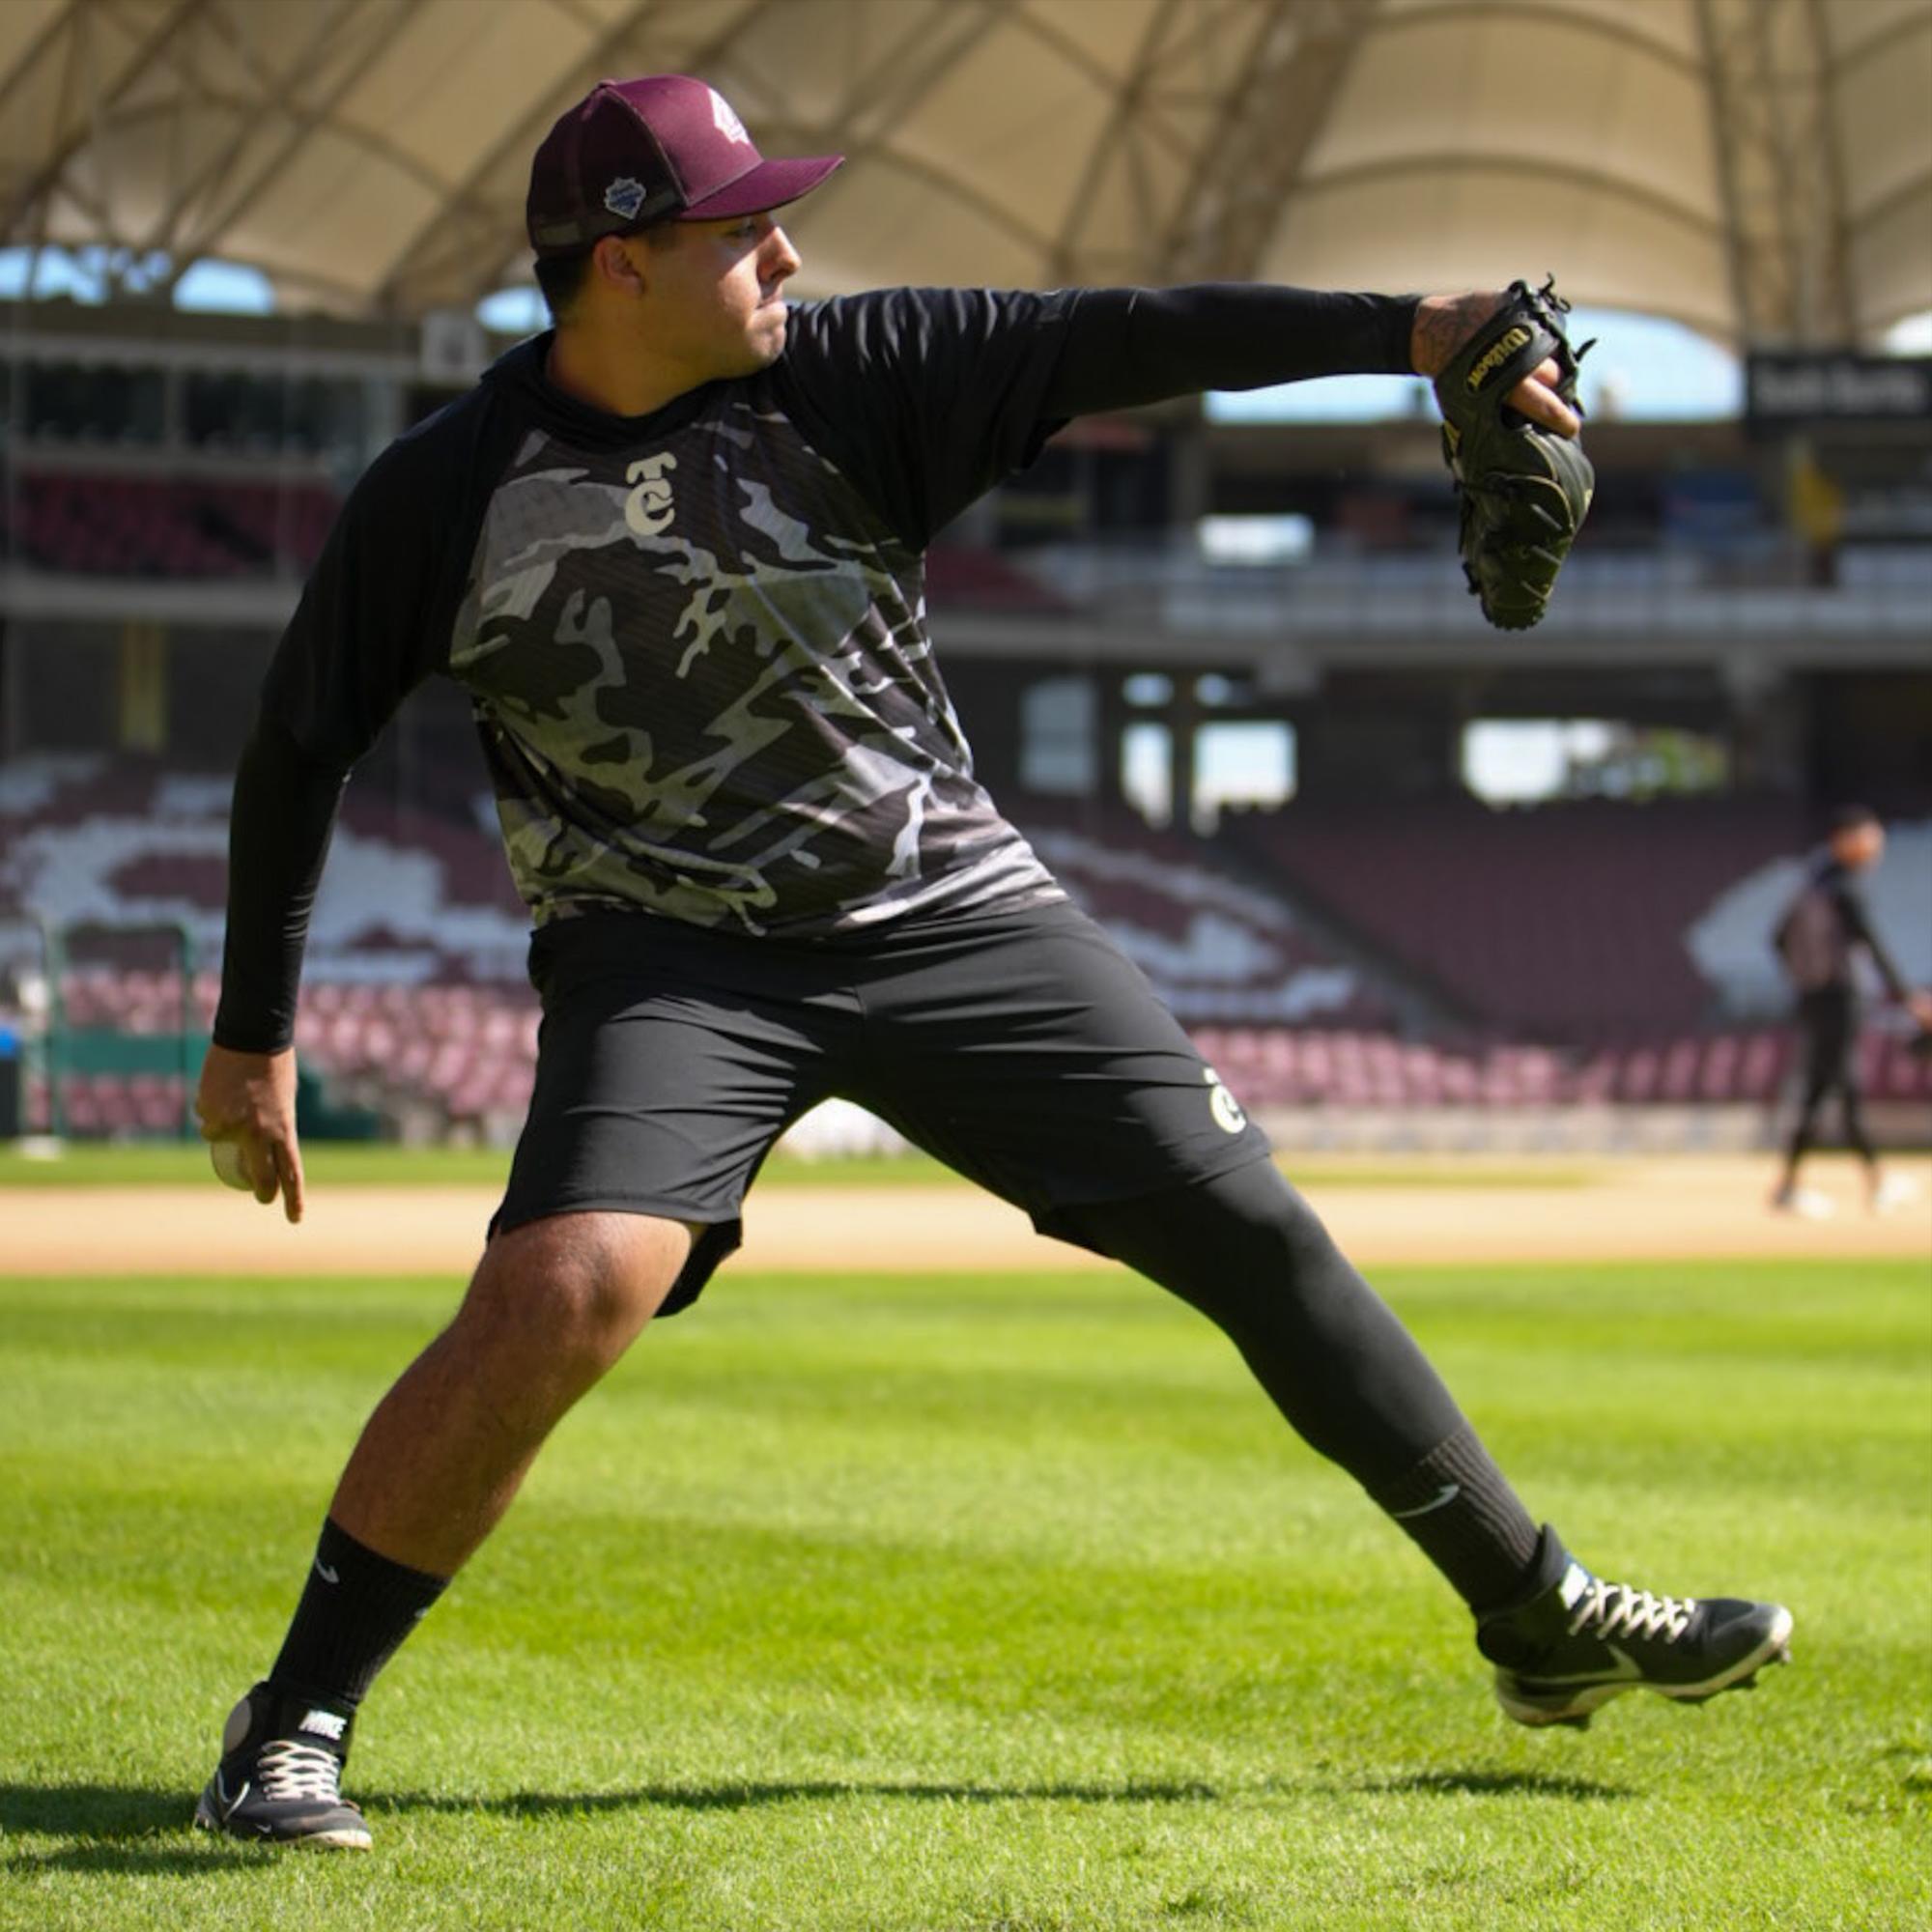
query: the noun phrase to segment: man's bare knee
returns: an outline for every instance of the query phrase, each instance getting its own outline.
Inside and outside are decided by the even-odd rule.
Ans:
[[[586,1212],[549,1216],[498,1235],[490,1243],[456,1320],[455,1329],[470,1346],[513,1350],[531,1372],[548,1368],[569,1381],[595,1376],[615,1361],[668,1296],[701,1229],[670,1220],[623,1213]]]

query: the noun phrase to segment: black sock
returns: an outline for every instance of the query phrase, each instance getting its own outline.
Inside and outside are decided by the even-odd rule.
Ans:
[[[1375,1501],[1398,1522],[1477,1613],[1504,1605],[1518,1595],[1537,1554],[1541,1531],[1466,1421],[1401,1478],[1371,1490]]]
[[[1344,1466],[1385,1510],[1407,1511],[1437,1503],[1401,1523],[1472,1608],[1482,1611],[1517,1595],[1536,1552],[1539,1531],[1406,1328],[1344,1257],[1311,1209],[1266,1161],[1197,1184],[1151,1197],[1080,1208],[1065,1216],[1065,1232],[1147,1275],[1199,1309],[1226,1332],[1286,1419],[1315,1449]]]
[[[448,1580],[395,1563],[362,1545],[329,1519],[325,1520],[315,1557],[297,1611],[268,1682],[275,1687],[353,1714],[375,1678],[442,1592]]]

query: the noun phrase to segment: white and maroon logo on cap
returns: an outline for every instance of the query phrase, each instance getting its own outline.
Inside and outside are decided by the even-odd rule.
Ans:
[[[734,144],[752,146],[750,134],[734,110],[715,89],[709,90],[713,123],[716,128]]]
[[[606,187],[603,199],[607,210],[628,220],[636,217],[646,197],[646,190],[642,184],[631,177],[618,177]]]

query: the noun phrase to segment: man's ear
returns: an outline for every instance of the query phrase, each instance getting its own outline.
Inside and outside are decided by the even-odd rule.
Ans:
[[[649,251],[634,238],[605,236],[594,244],[592,255],[592,270],[600,280],[625,294],[636,297],[644,293],[647,286],[643,266]]]

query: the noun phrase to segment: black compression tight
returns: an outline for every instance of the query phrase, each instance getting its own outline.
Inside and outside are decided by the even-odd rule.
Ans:
[[[1068,1213],[1066,1231],[1170,1290],[1223,1328],[1285,1418],[1311,1446],[1348,1470],[1414,1538],[1473,1606],[1483,1608],[1508,1599],[1522,1578],[1537,1547],[1535,1525],[1477,1439],[1440,1378],[1402,1323],[1348,1262],[1309,1207],[1267,1162],[1262,1160],[1208,1181],[1151,1197],[1089,1207]]]
[[[1795,1170],[1816,1144],[1819,1119],[1832,1089],[1820,1082],[1806,1085],[1787,1148],[1787,1169]],[[1866,1130],[1861,1110],[1861,1092],[1856,1080],[1848,1077],[1838,1084],[1846,1144],[1868,1168],[1878,1164],[1878,1152]]]
[[[1787,1151],[1787,1171],[1793,1173],[1816,1140],[1818,1117],[1827,1098],[1834,1090],[1840,1094],[1846,1141],[1869,1168],[1877,1163],[1877,1154],[1863,1124],[1858,1065],[1859,1007],[1855,993],[1830,986],[1805,995],[1800,1001],[1799,1021],[1804,1059],[1804,1092]]]

